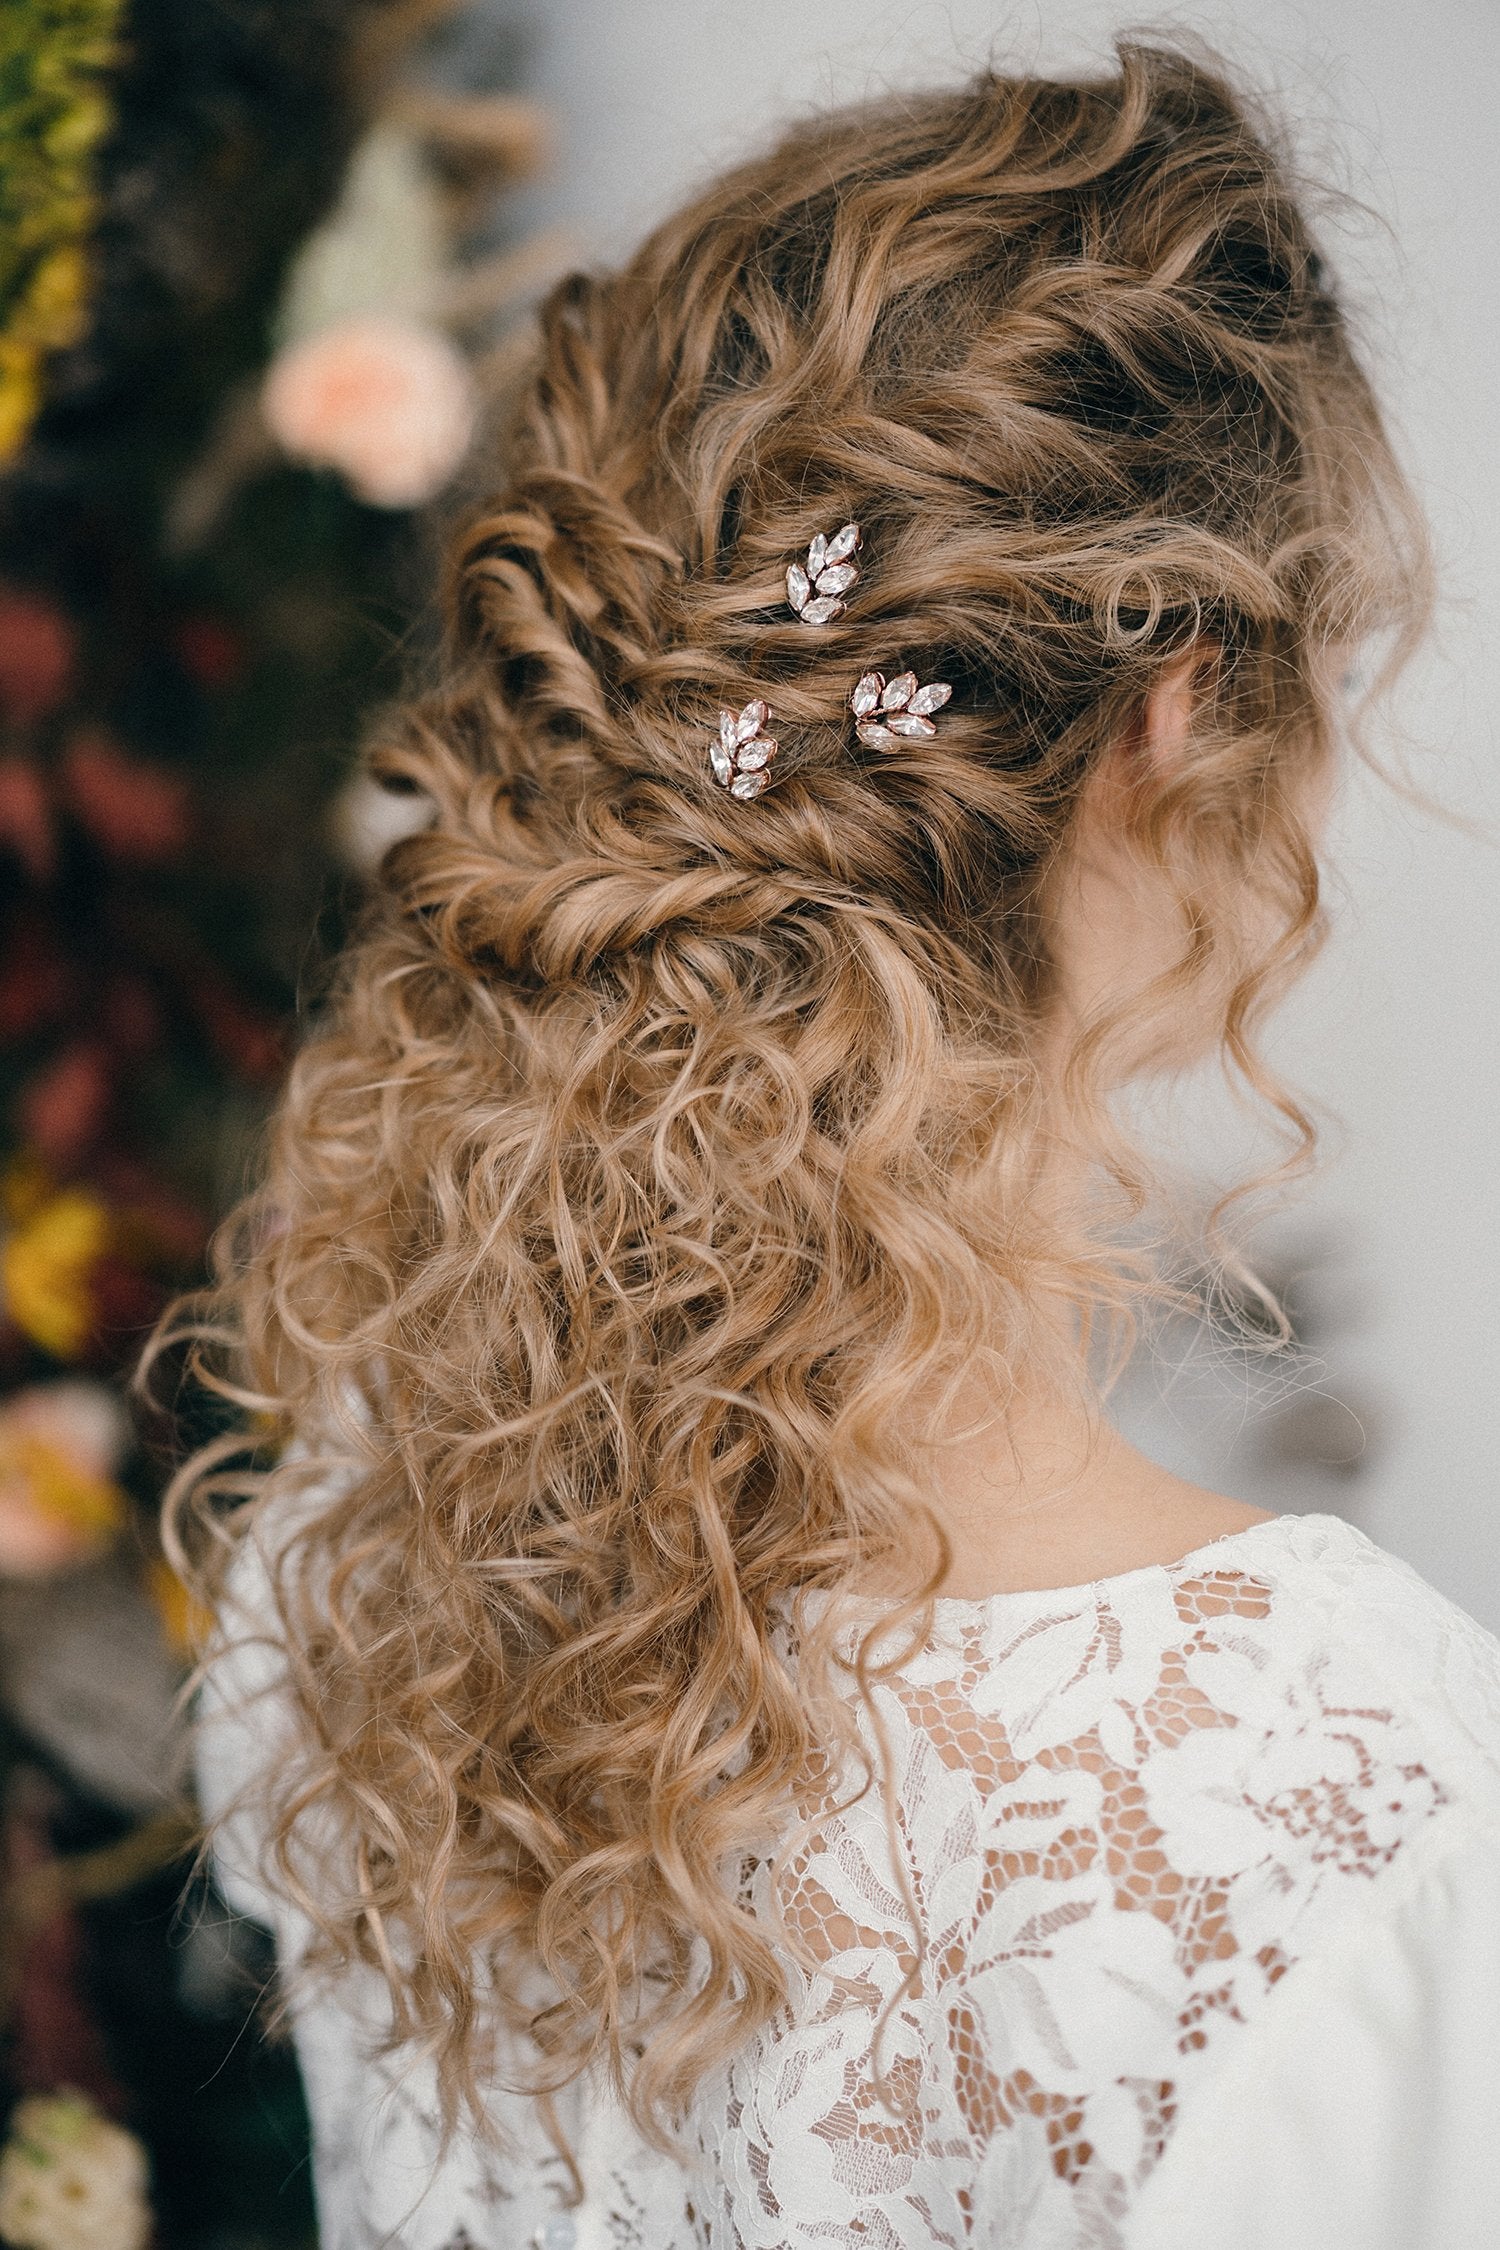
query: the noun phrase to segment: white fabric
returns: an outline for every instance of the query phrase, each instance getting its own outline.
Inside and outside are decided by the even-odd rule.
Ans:
[[[581,2085],[556,2105],[586,2193],[572,2206],[567,2168],[527,2097],[497,2092],[493,2108],[512,2145],[499,2157],[461,2141],[438,2161],[428,2068],[367,2060],[383,2001],[378,1979],[293,1995],[296,2034],[315,2125],[323,2250],[567,2250],[789,2250],[847,2244],[870,2250],[1480,2250],[1500,2237],[1500,1645],[1403,1566],[1337,1518],[1281,1518],[1250,1527],[1183,1560],[1076,1589],[940,1604],[933,1641],[875,1693],[890,1784],[818,1826],[783,1878],[781,1905],[817,1962],[792,1976],[790,2006],[698,2092],[678,2162],[644,2148],[615,2104]],[[210,1810],[224,1805],[276,1751],[275,1650],[245,1645],[221,1660],[201,1739],[201,1782]],[[231,1897],[275,1925],[284,1961],[295,1963],[300,1927],[257,1878],[253,1807],[226,1831],[220,1858]],[[246,1556],[239,1598],[256,1614],[255,1558]],[[919,1966],[911,1909],[927,1939]]]
[[[1202,2098],[1185,2112],[1171,2148],[1141,2196],[1129,2239],[1142,2250],[1203,2250],[1206,2211],[1214,2211],[1213,2250],[1437,2250],[1491,2250],[1500,2239],[1500,1902],[1493,1865],[1499,1840],[1493,1820],[1486,1826],[1463,1824],[1436,1849],[1411,1853],[1402,1877],[1392,1877],[1372,1911],[1356,1915],[1324,1953],[1300,1963],[1253,2032],[1240,2042]]]

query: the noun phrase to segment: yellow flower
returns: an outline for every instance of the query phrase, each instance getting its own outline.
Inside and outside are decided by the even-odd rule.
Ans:
[[[84,249],[96,226],[98,205],[94,174],[97,151],[114,114],[106,75],[118,60],[124,0],[50,0],[47,5],[9,6],[0,5],[0,259],[0,464],[21,449],[41,403],[48,355],[75,342],[84,324],[90,276]]]
[[[76,340],[82,325],[87,292],[88,268],[82,247],[74,242],[60,246],[40,261],[31,279],[13,326],[43,351],[63,348]]]
[[[76,1357],[88,1337],[92,1310],[88,1286],[91,1271],[109,1245],[112,1224],[106,1206],[81,1189],[52,1190],[33,1165],[17,1165],[6,1175],[4,1198],[14,1223],[0,1250],[0,1290],[5,1310],[15,1325],[59,1360]]]
[[[23,441],[34,419],[40,401],[39,355],[31,348],[0,337],[0,462],[14,453]]]
[[[75,343],[84,323],[89,275],[86,259],[81,245],[67,242],[42,258],[32,275],[0,341],[0,461],[16,451],[25,438],[40,406],[42,369],[47,355]]]
[[[168,1644],[176,1655],[188,1662],[194,1662],[206,1647],[213,1622],[212,1613],[195,1597],[165,1558],[157,1558],[148,1565],[147,1584]]]
[[[46,136],[47,154],[59,165],[76,163],[90,155],[108,130],[111,115],[108,103],[97,89],[85,88],[75,93],[69,107],[51,127]]]

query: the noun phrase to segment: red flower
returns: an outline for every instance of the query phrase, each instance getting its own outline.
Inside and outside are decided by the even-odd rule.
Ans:
[[[0,760],[0,847],[8,846],[36,883],[45,883],[55,867],[55,842],[51,814],[42,777],[31,761],[14,757]]]
[[[110,854],[125,861],[152,864],[171,858],[185,847],[190,833],[188,788],[181,780],[157,766],[133,757],[100,728],[80,728],[67,744],[62,771],[63,788],[74,812]]]
[[[217,972],[203,965],[193,979],[193,994],[203,1026],[221,1060],[237,1075],[254,1082],[275,1083],[287,1064],[286,1035],[280,1023],[240,997]]]
[[[63,1012],[69,1005],[73,982],[68,963],[52,942],[51,935],[38,927],[34,915],[20,920],[0,948],[0,1043],[23,1040]]]
[[[231,686],[242,674],[245,661],[244,647],[238,636],[223,622],[211,616],[201,615],[182,619],[176,628],[175,641],[177,652],[185,668],[199,684],[210,691],[219,691]]]
[[[105,1048],[95,1041],[78,1040],[63,1049],[23,1088],[17,1110],[21,1132],[50,1164],[61,1169],[70,1167],[97,1137],[107,1117],[113,1091],[113,1074]]]
[[[71,681],[77,653],[77,633],[71,621],[47,600],[14,588],[0,588],[0,708],[15,726],[29,729],[54,711],[63,699]]]

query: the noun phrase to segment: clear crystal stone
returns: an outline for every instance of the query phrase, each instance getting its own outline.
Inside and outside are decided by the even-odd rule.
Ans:
[[[823,568],[827,558],[828,541],[826,535],[820,533],[814,538],[809,547],[807,561],[807,571],[811,579],[815,580]]]
[[[878,748],[890,748],[896,743],[897,738],[888,727],[870,718],[863,718],[857,722],[856,732],[860,740],[868,746]]]
[[[719,743],[715,742],[710,745],[710,759],[715,777],[721,786],[728,787],[733,776],[733,767],[729,756]]]
[[[841,563],[853,555],[859,544],[859,526],[852,522],[845,525],[828,543],[826,551],[826,561],[831,564]]]
[[[846,563],[825,569],[817,578],[817,590],[820,595],[840,595],[854,584],[859,574],[855,566]]]
[[[721,708],[719,719],[719,739],[727,753],[733,749],[737,740],[736,729],[736,714],[732,711]]]
[[[917,680],[914,672],[908,671],[898,675],[886,685],[881,698],[881,706],[885,711],[903,709],[917,690]]]
[[[884,675],[877,671],[872,671],[862,676],[852,693],[850,700],[851,708],[857,717],[865,717],[876,709],[885,685]]]
[[[759,738],[743,746],[738,750],[736,762],[740,772],[756,770],[766,765],[775,754],[778,746],[775,740],[768,738]]]
[[[530,2250],[576,2250],[577,2228],[575,2220],[566,2212],[554,2212],[537,2228],[530,2239]]]
[[[924,716],[905,712],[891,714],[888,723],[892,732],[900,736],[929,738],[935,735],[937,730],[932,720]]]
[[[805,608],[810,594],[810,580],[800,564],[794,563],[788,569],[786,579],[788,599],[791,607],[799,613]]]
[[[763,770],[740,773],[730,784],[730,794],[737,799],[744,801],[754,798],[766,788],[769,776]]]
[[[769,716],[768,706],[764,700],[754,699],[744,706],[734,724],[734,738],[737,743],[743,743],[752,739]]]
[[[802,613],[803,621],[811,625],[821,625],[830,622],[844,612],[845,603],[835,597],[820,597],[810,602]]]
[[[907,708],[916,715],[928,715],[941,709],[950,699],[953,691],[949,683],[935,682],[922,686],[909,700]]]

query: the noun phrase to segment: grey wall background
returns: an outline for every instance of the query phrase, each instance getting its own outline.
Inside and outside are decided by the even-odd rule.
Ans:
[[[1316,171],[1371,207],[1368,222],[1340,225],[1329,243],[1438,534],[1445,582],[1440,632],[1394,713],[1412,778],[1471,825],[1461,832],[1356,774],[1346,787],[1333,834],[1337,938],[1276,1034],[1275,1059],[1337,1116],[1322,1177],[1268,1239],[1273,1257],[1311,1266],[1306,1290],[1325,1369],[1302,1377],[1290,1421],[1260,1406],[1254,1381],[1193,1351],[1186,1373],[1136,1382],[1124,1414],[1173,1466],[1268,1506],[1339,1508],[1494,1626],[1500,1626],[1500,1041],[1500,792],[1494,635],[1500,608],[1500,417],[1497,410],[1500,10],[1493,0],[1218,0],[1153,22],[1196,30],[1270,90]],[[506,10],[532,36],[531,84],[558,116],[558,158],[529,216],[569,226],[579,260],[616,256],[687,188],[804,108],[913,82],[949,80],[993,57],[1008,67],[1073,67],[1100,56],[1129,15],[1094,0],[1057,0],[1010,10],[964,0],[555,0],[548,11]],[[1208,1088],[1186,1109],[1188,1161],[1210,1174],[1238,1134]],[[1333,1476],[1307,1464],[1307,1446],[1349,1454],[1356,1413],[1369,1429],[1358,1471]]]

